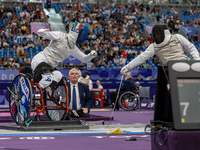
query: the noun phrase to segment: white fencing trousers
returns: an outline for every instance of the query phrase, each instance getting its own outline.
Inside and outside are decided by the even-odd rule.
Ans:
[[[33,71],[35,70],[38,65],[42,62],[47,62],[45,63],[49,64],[47,59],[45,55],[44,56],[43,52],[41,52],[39,53],[33,57],[32,61],[31,62],[31,67]]]
[[[56,81],[57,83],[62,79],[62,75],[60,71],[56,70],[52,72],[52,75],[51,82],[47,82],[44,80],[40,80],[39,85],[40,83],[40,85],[43,89],[49,86],[52,82],[52,81]],[[42,52],[38,53],[32,60],[31,63],[31,67],[33,71],[35,70],[38,65],[42,62],[46,62],[48,65],[48,61],[47,59],[43,53],[44,52]]]
[[[42,78],[39,82],[40,85],[43,89],[47,87],[54,81],[58,82],[57,83],[62,79],[62,75],[60,71],[56,70],[51,73],[53,74],[49,73],[48,73],[44,75],[42,75]]]

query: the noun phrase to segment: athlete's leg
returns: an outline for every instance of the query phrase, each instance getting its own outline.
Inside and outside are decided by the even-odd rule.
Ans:
[[[59,83],[63,76],[60,71],[56,70],[52,72],[53,76],[53,80],[51,84],[49,85],[52,90],[54,86],[58,84],[56,83]]]

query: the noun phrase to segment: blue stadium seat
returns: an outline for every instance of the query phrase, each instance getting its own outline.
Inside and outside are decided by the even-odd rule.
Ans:
[[[12,53],[12,58],[17,57],[17,53],[16,50],[13,50]]]
[[[21,44],[22,43],[22,39],[21,38],[17,38],[17,44]]]
[[[112,63],[111,66],[112,68],[115,67],[115,64]]]
[[[140,46],[137,46],[136,48],[137,52],[140,48]]]
[[[12,42],[13,44],[14,40],[18,39],[16,37],[12,37]]]
[[[133,50],[136,48],[133,46],[132,45],[130,49]]]
[[[89,40],[86,40],[86,42],[89,46],[90,41],[89,43]]]
[[[44,46],[40,46],[40,51],[43,51],[44,50]]]
[[[6,19],[4,19],[2,20],[3,26],[5,24],[6,26]]]
[[[18,63],[20,63],[21,59],[23,63],[24,61],[24,59],[22,58],[18,58]]]
[[[0,66],[0,70],[4,70],[4,66]]]
[[[6,51],[6,58],[11,54],[10,49],[11,48],[7,48]]]
[[[100,70],[104,70],[105,69],[104,66],[100,66]]]
[[[40,51],[38,46],[36,46],[34,47],[35,51],[35,54],[38,54]]]
[[[147,48],[143,47],[141,49],[142,51],[146,51],[144,50]]]
[[[116,70],[116,66],[112,66],[111,70],[112,68],[112,70]]]
[[[110,68],[110,66],[106,66],[106,70],[109,70]]]
[[[16,12],[15,12],[17,16],[18,16],[20,12],[17,8]]]

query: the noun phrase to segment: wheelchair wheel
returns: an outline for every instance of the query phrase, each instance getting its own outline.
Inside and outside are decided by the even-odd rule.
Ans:
[[[64,119],[65,111],[65,109],[57,108],[44,108],[46,109],[46,113],[49,119],[53,121],[59,121]],[[59,85],[55,91],[54,89],[53,96],[55,100],[55,101],[59,102],[59,99],[62,99],[63,106],[66,106],[66,89],[64,85],[60,85],[60,87]],[[46,104],[44,105],[49,106],[58,106],[55,103],[49,100],[46,100],[45,102]]]
[[[130,111],[136,109],[136,108],[138,105],[138,98],[135,93],[131,92],[127,92],[123,93],[120,97],[118,101],[119,106],[123,109],[127,111]]]
[[[13,119],[18,125],[25,122],[27,119],[28,121],[31,112],[32,100],[32,87],[29,80],[26,76],[25,74],[18,74],[14,79],[12,82],[10,89],[9,98],[9,107],[11,115]]]

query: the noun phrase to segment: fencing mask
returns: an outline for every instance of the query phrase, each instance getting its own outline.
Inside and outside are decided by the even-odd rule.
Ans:
[[[163,42],[165,38],[165,34],[164,30],[168,29],[166,25],[155,25],[152,30],[152,37],[155,43],[158,44],[162,43]]]

